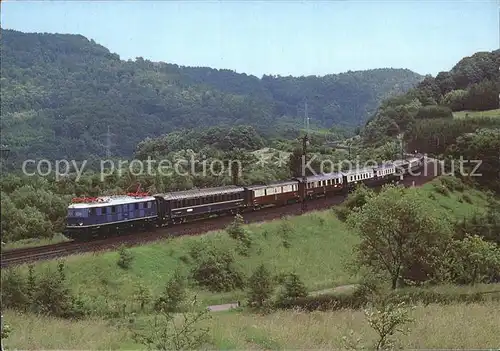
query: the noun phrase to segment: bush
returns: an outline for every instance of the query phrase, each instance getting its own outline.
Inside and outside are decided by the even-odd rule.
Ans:
[[[9,308],[20,310],[24,310],[28,309],[30,301],[27,293],[28,289],[27,283],[24,277],[20,274],[16,268],[8,268],[2,273],[1,280],[1,295],[2,309]]]
[[[370,293],[362,285],[352,293],[340,294],[332,293],[310,296],[305,296],[294,299],[279,299],[274,305],[275,308],[288,309],[294,309],[298,308],[302,310],[310,311],[314,311],[318,310],[323,311],[329,311],[343,309],[359,309],[366,305],[369,300]]]
[[[453,118],[453,114],[452,110],[448,107],[444,106],[433,105],[430,105],[426,106],[420,107],[415,117],[417,119],[433,119],[448,118],[452,119]]]
[[[280,225],[278,229],[278,233],[282,240],[282,244],[284,248],[289,248],[291,247],[290,240],[290,236],[293,232],[293,228],[291,224],[290,223],[288,215],[287,217],[283,217]]]
[[[295,299],[279,300],[274,303],[274,308],[287,309],[299,309],[307,311],[329,311],[347,309],[359,310],[371,303],[373,304],[390,303],[394,304],[405,303],[410,305],[421,304],[427,305],[432,304],[476,303],[487,301],[500,301],[500,291],[496,292],[487,291],[483,293],[479,292],[465,293],[454,290],[444,292],[440,292],[423,288],[414,287],[395,290],[375,292],[369,287],[361,285],[351,293],[340,294],[334,293],[329,293],[318,295],[308,296]]]
[[[500,301],[500,293],[494,294],[489,294],[477,292],[469,293],[463,293],[454,291],[448,292],[439,292],[431,290],[427,290],[422,288],[413,288],[410,290],[408,289],[393,291],[383,298],[387,299],[395,303],[404,302],[410,304],[418,304],[420,303],[425,305],[434,304],[444,304],[467,303],[474,303],[483,302],[487,300]]]
[[[260,265],[255,271],[249,279],[248,284],[248,304],[255,307],[259,308],[264,306],[271,296],[274,290],[273,281],[270,272],[266,269],[264,265]]]
[[[347,198],[340,206],[334,207],[334,211],[340,221],[345,221],[351,212],[364,206],[368,199],[374,196],[375,193],[371,189],[367,188],[364,184],[361,184],[356,187],[355,191],[350,194]]]
[[[9,270],[6,274],[2,275],[2,308],[12,308],[17,310],[34,312],[61,318],[80,318],[89,313],[80,299],[72,294],[66,283],[64,269],[64,263],[60,261],[57,272],[47,270],[42,276],[37,278],[34,273],[32,265],[30,267],[28,277],[26,277],[13,270]]]
[[[193,313],[183,313],[182,318],[178,318],[175,314],[164,312],[155,315],[154,319],[147,327],[140,331],[132,327],[132,338],[138,343],[143,345],[150,350],[192,350],[201,348],[208,340],[210,330],[206,323],[211,317],[207,309],[202,311]]]
[[[305,297],[307,296],[307,290],[304,284],[300,279],[297,274],[293,273],[287,274],[287,276],[282,286],[282,290],[280,295],[279,300],[283,301],[288,300],[292,300]]]
[[[434,189],[436,192],[441,194],[445,196],[449,196],[450,193],[447,187],[443,185],[435,184],[434,185]]]
[[[237,214],[234,219],[232,223],[226,228],[226,231],[231,238],[239,242],[238,250],[239,254],[247,256],[249,254],[249,250],[252,244],[252,240],[248,233],[243,226],[244,222],[242,215]]]
[[[133,260],[133,256],[131,252],[124,246],[121,246],[119,250],[119,258],[117,262],[117,264],[120,268],[125,269],[129,269],[131,266]]]
[[[236,267],[234,257],[232,252],[211,246],[205,246],[198,243],[191,248],[190,254],[195,263],[192,269],[192,276],[199,286],[207,288],[211,291],[215,292],[230,291],[236,289],[240,289],[244,287],[244,277],[240,270]]]
[[[462,200],[467,203],[472,204],[473,201],[472,200],[470,196],[466,194],[463,194],[462,196]]]
[[[459,284],[465,284],[488,283],[494,282],[500,275],[500,247],[494,243],[486,241],[477,235],[472,236],[467,235],[463,240],[454,240],[450,248],[445,265],[452,281]]]
[[[459,191],[461,192],[465,190],[465,186],[462,180],[459,178],[452,176],[447,176],[449,177],[444,177],[440,178],[440,180],[441,184],[449,190],[452,191]]]
[[[398,332],[406,334],[408,330],[404,327],[413,320],[409,315],[409,309],[405,308],[405,303],[403,302],[396,304],[384,301],[383,303],[364,310],[365,316],[369,324],[378,334],[378,339],[374,349],[379,350],[394,349],[395,340],[394,335]]]
[[[134,299],[138,302],[140,306],[140,310],[143,311],[149,303],[151,299],[151,293],[149,289],[145,286],[144,285],[139,283],[137,286],[134,296]]]
[[[185,279],[177,270],[173,276],[168,282],[165,288],[163,295],[156,301],[155,306],[155,311],[172,312],[178,311],[180,306],[186,298]]]

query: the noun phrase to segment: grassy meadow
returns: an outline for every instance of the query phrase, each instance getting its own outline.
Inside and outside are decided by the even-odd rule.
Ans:
[[[289,311],[281,311],[266,315],[259,315],[242,311],[214,312],[211,316],[208,348],[225,349],[345,349],[346,345],[342,338],[354,330],[354,338],[362,338],[356,348],[373,345],[377,336],[367,323],[362,311],[344,311],[300,313]],[[461,304],[417,306],[411,314],[415,321],[408,325],[409,333],[399,338],[399,346],[405,349],[484,349],[499,347],[500,343],[500,334],[497,329],[500,324],[500,305],[496,303],[473,304]],[[7,311],[3,314],[15,332],[5,341],[6,349],[140,349],[144,347],[134,342],[127,327],[127,322],[106,321],[101,319],[92,319],[74,322],[31,315],[24,315]],[[142,319],[140,323],[148,323]]]
[[[117,264],[119,256],[118,252],[91,253],[72,256],[65,259],[69,284],[93,310],[96,317],[79,321],[69,321],[9,311],[2,312],[13,331],[4,344],[11,349],[48,349],[52,348],[77,349],[141,348],[132,339],[125,319],[109,319],[103,311],[111,309],[134,309],[138,287],[143,286],[155,297],[159,296],[176,269],[187,272],[189,265],[186,258],[192,244],[199,243],[233,250],[237,244],[223,230],[193,237],[182,237],[131,248],[133,260],[129,269],[121,269]],[[237,256],[237,263],[246,276],[250,275],[259,264],[264,263],[273,274],[296,272],[305,284],[309,292],[324,290],[359,282],[360,277],[349,269],[353,250],[359,238],[349,231],[331,209],[281,220],[245,226],[253,241],[249,256]],[[342,338],[352,329],[367,342],[372,342],[376,336],[365,321],[362,311],[346,311],[303,313],[282,311],[260,316],[245,311],[213,312],[212,316],[209,347],[227,348],[342,348]],[[401,338],[404,348],[486,348],[500,345],[500,334],[495,332],[496,326],[500,325],[500,304],[490,301],[486,304],[461,304],[418,306],[413,313],[416,319],[409,335]],[[441,181],[437,179],[416,190],[422,196],[431,200],[440,216],[451,221],[461,219],[485,208],[486,198],[483,193],[473,189],[440,193]],[[244,301],[246,292],[212,293],[191,285],[190,291],[201,305],[209,305]],[[37,263],[35,270],[56,269],[57,261]],[[138,315],[136,323],[145,323],[152,316]],[[282,231],[287,231],[289,245],[283,245]]]
[[[481,111],[461,111],[453,112],[454,119],[455,118],[467,118],[488,117],[500,117],[500,109],[493,109],[495,110]],[[468,117],[465,116],[468,115]]]

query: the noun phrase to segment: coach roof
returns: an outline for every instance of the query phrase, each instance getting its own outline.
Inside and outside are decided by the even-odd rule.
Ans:
[[[102,207],[113,206],[129,204],[136,203],[143,203],[149,201],[155,201],[155,197],[151,196],[137,197],[125,195],[112,195],[110,196],[105,196],[97,197],[94,201],[73,203],[68,206],[68,209],[80,209]]]
[[[211,188],[193,189],[156,195],[162,197],[166,200],[170,200],[187,199],[193,198],[210,196],[222,194],[227,194],[243,192],[245,188],[232,185],[230,186],[217,187]]]

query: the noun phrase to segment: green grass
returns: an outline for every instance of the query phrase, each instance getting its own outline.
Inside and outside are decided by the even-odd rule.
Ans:
[[[237,256],[238,265],[247,276],[262,262],[275,274],[296,271],[311,292],[320,290],[329,291],[338,286],[358,283],[359,277],[351,273],[348,268],[354,246],[358,241],[357,236],[349,232],[343,223],[336,218],[332,209],[289,218],[289,226],[292,230],[289,234],[290,248],[284,248],[279,232],[283,225],[283,220],[245,226],[253,239],[253,246],[249,257]],[[137,285],[141,284],[149,289],[155,298],[159,295],[176,268],[189,269],[183,259],[192,243],[197,242],[234,250],[235,244],[225,232],[219,231],[193,237],[182,237],[131,248],[134,258],[130,270],[122,270],[117,266],[118,252],[93,253],[71,256],[66,259],[67,275],[70,286],[84,298],[86,304],[94,309],[96,315],[104,311],[119,311],[125,301],[128,311],[137,308],[134,296]],[[224,349],[253,348],[342,348],[341,341],[351,328],[367,342],[373,342],[375,336],[360,311],[344,311],[324,313],[300,313],[282,311],[263,316],[241,311],[213,313],[211,328],[211,346]],[[500,323],[500,304],[491,302],[479,304],[418,307],[415,313],[417,320],[409,336],[401,338],[404,348],[485,348],[500,344],[500,337],[494,327]],[[5,311],[4,316],[14,330],[5,345],[10,348],[32,349],[51,348],[78,349],[141,348],[133,342],[125,321],[95,318],[75,322]],[[415,190],[422,196],[430,199],[441,217],[453,221],[471,215],[475,210],[484,211],[487,199],[483,193],[469,188],[445,194],[436,191],[436,187],[443,183],[439,178]],[[190,294],[196,294],[201,306],[244,300],[244,291],[217,294],[190,287]],[[479,291],[500,290],[500,284],[469,287],[444,286],[433,288],[442,291]],[[55,268],[56,262],[37,263],[36,269]],[[146,314],[137,317],[141,323],[150,319]],[[470,201],[463,201],[465,195]]]
[[[479,190],[468,188],[464,192],[456,191],[452,192],[450,191],[448,195],[439,194],[435,189],[436,186],[443,184],[440,180],[442,178],[440,177],[426,184],[420,188],[420,195],[428,197],[432,197],[436,198],[431,200],[436,204],[436,209],[442,216],[447,218],[452,221],[461,219],[468,217],[477,212],[484,213],[487,203],[486,195]],[[471,199],[471,203],[467,203],[464,199],[467,197]]]
[[[467,118],[488,117],[500,117],[500,109],[493,109],[495,110],[481,111],[461,111],[453,112],[454,119],[455,118]],[[465,116],[468,115],[467,117]]]
[[[376,339],[376,334],[369,326],[362,312],[346,310],[331,312],[298,313],[291,311],[281,311],[266,315],[259,315],[246,312],[223,312],[213,313],[210,323],[209,342],[208,348],[223,349],[345,349],[342,339],[353,329],[355,337],[361,337],[361,345],[371,346]],[[500,334],[497,329],[500,324],[500,304],[490,302],[481,304],[461,304],[418,306],[410,314],[416,320],[408,325],[409,331],[408,335],[399,337],[399,346],[405,349],[485,349],[498,347],[500,343]],[[4,316],[13,330],[10,336],[4,342],[6,349],[144,349],[142,345],[135,344],[126,326],[127,321],[117,321],[113,323],[99,319],[86,320],[77,322],[5,311]]]
[[[292,247],[285,248],[278,233],[282,221],[254,224],[247,226],[254,243],[250,257],[237,256],[238,264],[247,277],[262,262],[275,274],[286,273],[296,271],[311,291],[358,281],[356,277],[349,275],[344,260],[350,257],[352,249],[358,240],[356,236],[348,232],[343,224],[329,211],[289,218],[291,230],[289,241]],[[141,283],[149,288],[153,294],[159,295],[176,268],[188,269],[188,265],[182,261],[182,257],[187,255],[190,245],[197,241],[223,248],[230,249],[235,248],[235,242],[224,232],[212,232],[198,237],[181,237],[146,245],[131,248],[134,258],[130,270],[121,270],[116,263],[119,256],[117,252],[93,253],[71,256],[66,259],[66,263],[70,285],[89,300],[98,309],[110,302],[119,303],[125,300],[130,301],[135,292],[137,284]],[[243,292],[239,291],[225,294],[216,294],[192,288],[194,293],[198,294],[198,298],[206,304],[232,302],[243,297]],[[56,261],[39,263],[36,269],[44,269],[48,267],[55,269]]]
[[[2,244],[2,250],[7,250],[23,248],[42,246],[46,245],[50,245],[70,240],[61,234],[55,234],[52,238],[48,239],[49,238],[34,238],[5,243],[6,244]]]

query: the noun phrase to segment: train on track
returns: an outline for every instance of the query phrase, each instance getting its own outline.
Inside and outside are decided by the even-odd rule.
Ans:
[[[149,230],[216,216],[229,215],[253,211],[272,206],[280,206],[335,194],[347,194],[359,183],[372,187],[399,180],[408,173],[417,171],[423,166],[424,158],[422,154],[414,157],[381,164],[374,167],[357,169],[346,172],[338,172],[302,177],[266,185],[238,186],[227,186],[180,191],[151,195],[147,193],[130,193],[126,195],[107,196],[91,198],[74,198],[68,208],[65,235],[76,241],[86,241],[104,238],[139,230]]]

